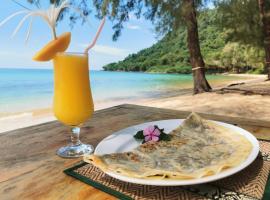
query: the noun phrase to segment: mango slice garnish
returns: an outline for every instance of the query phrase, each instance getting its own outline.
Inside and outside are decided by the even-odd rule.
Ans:
[[[54,40],[51,41],[39,51],[37,52],[33,58],[33,60],[38,61],[48,61],[54,58],[55,55],[59,52],[64,52],[68,47],[70,43],[71,39],[71,33],[69,32],[67,32],[62,34]]]

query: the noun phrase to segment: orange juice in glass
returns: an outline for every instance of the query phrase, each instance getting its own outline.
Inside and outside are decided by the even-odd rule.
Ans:
[[[54,3],[47,9],[38,8],[37,10],[32,10],[26,9],[12,14],[0,22],[0,27],[19,14],[25,14],[18,25],[13,34],[15,35],[19,30],[24,22],[29,18],[40,17],[45,21],[46,21],[50,28],[54,39],[48,43],[39,51],[34,55],[33,60],[41,62],[53,60],[54,64],[54,111],[56,118],[64,124],[71,127],[71,144],[68,146],[60,148],[57,152],[59,156],[71,158],[81,156],[85,154],[89,154],[93,152],[93,146],[81,143],[79,139],[80,127],[84,122],[92,116],[94,109],[90,86],[89,78],[88,55],[89,50],[94,47],[105,23],[105,16],[102,20],[95,36],[90,44],[85,49],[84,53],[65,53],[71,41],[71,33],[67,32],[57,36],[56,31],[56,24],[58,24],[58,20],[64,10],[68,8],[72,9],[78,13],[87,21],[87,19],[83,12],[78,8],[73,7],[73,5],[67,1],[61,1],[58,3]],[[29,38],[32,26],[29,26],[26,42]]]
[[[62,157],[77,157],[92,153],[93,151],[93,146],[81,143],[79,139],[80,127],[85,121],[91,117],[94,111],[94,106],[90,87],[89,76],[88,58],[88,54],[78,53],[57,53],[53,60],[54,66],[54,103],[53,107],[54,113],[57,119],[64,124],[71,127],[71,144],[67,146],[60,148],[57,152],[58,155]]]

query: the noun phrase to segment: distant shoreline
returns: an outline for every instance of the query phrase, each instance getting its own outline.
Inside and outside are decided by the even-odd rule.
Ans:
[[[48,67],[50,66],[46,67],[0,67],[0,70],[48,70],[53,71],[53,67],[52,66]],[[105,71],[102,69],[94,69],[92,70],[90,65],[90,71]]]
[[[131,71],[117,70],[113,70],[95,69],[90,69],[90,72],[93,71],[113,72],[117,72],[134,73],[151,74],[157,74],[174,75],[192,75],[192,73],[185,74],[177,73],[156,72],[140,71]],[[268,76],[265,74],[257,74],[239,73],[232,73],[226,72],[224,73],[206,73],[206,75],[223,75],[245,77],[251,77]],[[48,70],[53,71],[53,68],[51,67],[46,68],[32,67],[0,67],[0,70]]]
[[[182,73],[174,73],[158,72],[153,72],[149,71],[151,72],[145,71],[132,71],[116,70],[106,70],[102,69],[104,70],[98,70],[96,71],[113,72],[118,72],[131,73],[135,73],[152,74],[157,74],[174,75],[192,75],[192,73],[186,73],[188,74]],[[222,75],[227,76],[225,75],[231,76],[248,77],[258,77],[263,76],[261,77],[265,76],[265,77],[268,75],[264,74],[259,74],[243,73],[232,73],[226,72],[224,73],[206,73],[206,76],[211,75]]]

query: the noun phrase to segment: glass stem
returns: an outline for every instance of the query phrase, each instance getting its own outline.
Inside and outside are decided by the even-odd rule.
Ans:
[[[72,127],[71,132],[71,140],[72,146],[76,146],[81,144],[81,142],[79,138],[80,132],[80,128],[78,127]]]

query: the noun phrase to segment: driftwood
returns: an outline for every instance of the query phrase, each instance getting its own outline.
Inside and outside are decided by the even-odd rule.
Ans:
[[[230,84],[226,87],[229,87],[236,86],[245,84],[245,82],[239,82],[241,83],[236,83]]]
[[[251,90],[236,88],[223,88],[218,91],[216,92],[221,94],[230,93],[239,93],[245,95],[270,95],[270,91],[258,90],[252,90],[251,88]]]
[[[270,95],[270,82],[266,81],[268,82],[250,83],[242,83],[244,82],[239,83],[231,84],[227,86],[216,91],[216,92],[220,94],[231,93],[237,93],[245,95]]]

